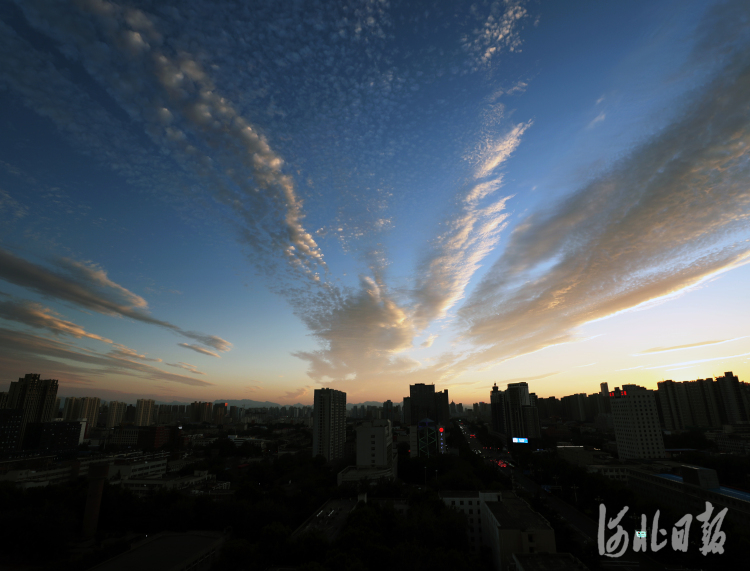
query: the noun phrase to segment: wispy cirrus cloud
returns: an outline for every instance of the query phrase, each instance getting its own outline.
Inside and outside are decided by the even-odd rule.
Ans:
[[[218,354],[198,345],[185,343],[180,343],[177,345],[186,348],[204,355],[213,356],[211,357],[221,358]]]
[[[159,380],[195,386],[210,386],[214,384],[189,377],[166,372],[154,366],[135,360],[128,355],[126,351],[103,354],[90,350],[83,350],[71,344],[18,331],[0,328],[0,362],[27,362],[25,358],[31,357],[35,360],[50,361],[50,370],[66,367],[65,362],[75,362],[76,366],[67,365],[68,374],[72,372],[82,379],[89,379],[109,374],[123,374],[147,380]]]
[[[39,329],[45,329],[57,335],[67,335],[77,338],[88,338],[98,340],[108,344],[113,342],[101,336],[88,332],[82,327],[72,322],[61,319],[59,314],[41,304],[27,300],[12,300],[10,301],[0,301],[0,318]]]
[[[673,367],[687,368],[687,366],[708,362],[733,359],[750,355],[750,352],[740,354],[700,359],[693,360],[648,367],[644,368],[648,370],[659,369],[665,369]]]
[[[115,344],[115,348],[108,353],[110,356],[128,359],[137,359],[141,361],[162,362],[162,359],[148,357],[144,354],[140,354],[135,350],[120,344]]]
[[[579,326],[696,285],[711,276],[750,262],[747,227],[750,210],[750,191],[745,183],[750,173],[750,116],[747,112],[746,90],[750,80],[748,39],[739,22],[748,16],[747,4],[735,3],[719,6],[720,15],[709,18],[700,33],[702,49],[696,57],[716,56],[721,63],[708,83],[689,95],[682,112],[671,124],[634,149],[608,171],[553,206],[533,213],[516,227],[501,258],[491,267],[460,312],[465,328],[465,338],[483,348],[465,361],[467,365],[500,361],[574,338],[574,330]]]
[[[184,330],[169,322],[157,319],[146,313],[148,306],[146,300],[111,280],[103,269],[91,263],[85,263],[65,258],[54,259],[55,270],[28,261],[0,248],[0,279],[32,291],[46,297],[69,303],[80,308],[91,310],[106,315],[124,317],[148,324],[166,328],[182,336],[195,340],[219,351],[229,351],[233,345],[220,337]],[[37,321],[42,320],[37,310]],[[27,314],[31,311],[27,306]]]
[[[641,356],[653,354],[669,352],[695,348],[699,347],[719,345],[747,338],[747,336],[738,337],[730,339],[714,341],[707,341],[681,345],[668,347],[656,347],[644,350],[638,353],[634,354],[634,356]]]
[[[169,366],[183,369],[187,370],[192,373],[197,374],[203,375],[204,373],[198,370],[196,366],[187,363],[181,362],[172,364],[170,363],[165,363]]]

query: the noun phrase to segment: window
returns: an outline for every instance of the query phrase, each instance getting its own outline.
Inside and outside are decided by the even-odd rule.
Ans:
[[[455,500],[453,500],[452,502],[451,500],[451,505],[455,506]]]
[[[464,501],[460,501],[460,505],[464,505]]]
[[[472,514],[473,512],[473,510],[471,509],[469,509],[469,514]]]

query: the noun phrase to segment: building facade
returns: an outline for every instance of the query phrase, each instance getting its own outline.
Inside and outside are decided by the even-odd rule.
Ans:
[[[636,385],[624,385],[622,390],[616,388],[610,395],[615,435],[620,460],[646,458],[667,458],[657,409],[655,392]]]
[[[138,399],[136,405],[135,418],[134,422],[136,426],[150,426],[153,422],[153,418],[155,401],[150,399]]]
[[[344,445],[346,438],[346,393],[337,390],[324,388],[314,390],[313,437],[313,457],[321,455],[328,461],[344,458]]]
[[[55,414],[54,410],[57,396],[58,386],[58,380],[42,380],[39,374],[27,374],[16,382],[12,382],[9,388],[6,407],[10,409],[21,409],[23,413],[21,428],[20,442],[23,442],[26,425],[30,423],[45,422],[51,421]]]

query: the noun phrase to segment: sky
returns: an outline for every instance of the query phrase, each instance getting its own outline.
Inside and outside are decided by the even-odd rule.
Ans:
[[[523,381],[540,397],[597,392],[601,382],[655,387],[662,379],[691,380],[732,372],[750,381],[750,224],[750,21],[748,2],[663,1],[591,2],[576,1],[300,2],[25,0],[0,4],[0,390],[28,372],[59,380],[59,395],[175,401],[233,399],[310,404],[316,387],[344,390],[349,402],[402,400],[412,383],[433,383],[458,403],[488,402],[491,386]]]

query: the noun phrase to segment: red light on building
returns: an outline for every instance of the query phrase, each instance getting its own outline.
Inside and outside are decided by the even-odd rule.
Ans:
[[[614,397],[615,393],[614,392],[610,392],[609,395],[610,397]]]
[[[622,390],[621,395],[625,396],[627,395],[626,391],[623,391]]]
[[[439,432],[442,432],[440,433],[444,432],[444,428],[442,427],[440,427],[439,430]]]

